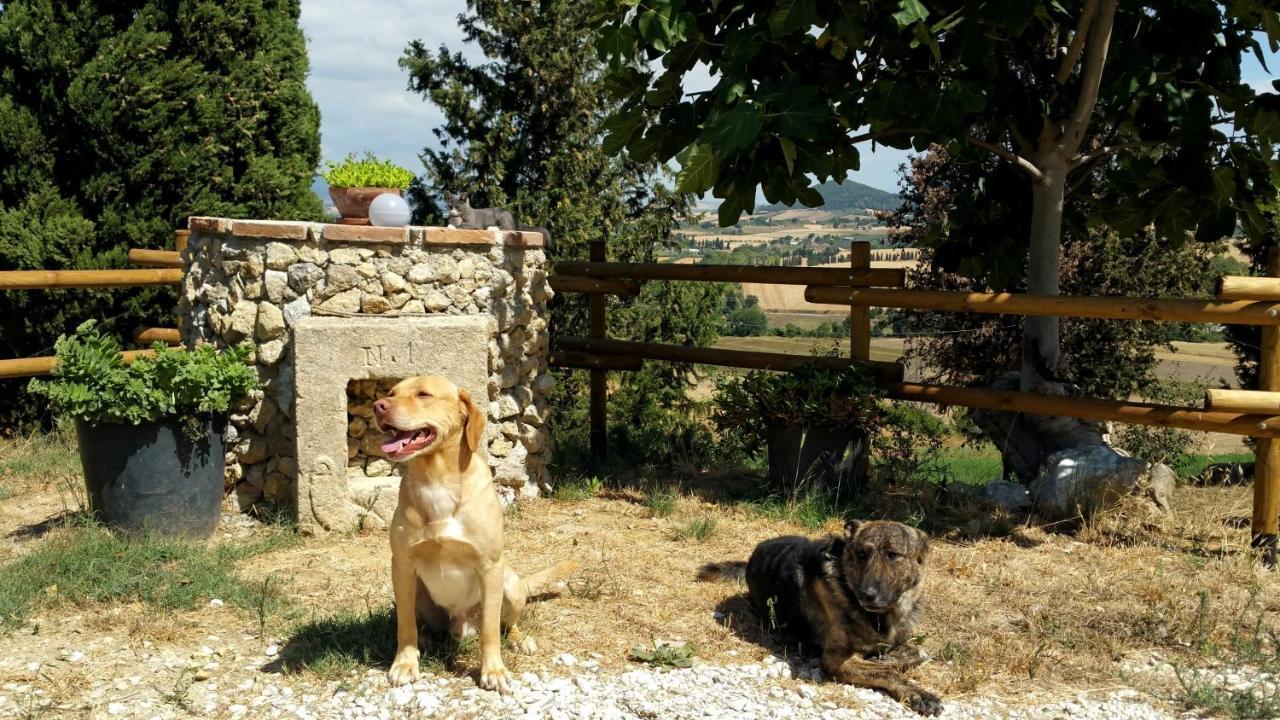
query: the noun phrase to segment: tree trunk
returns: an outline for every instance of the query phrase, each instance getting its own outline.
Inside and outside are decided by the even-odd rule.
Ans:
[[[1028,293],[1058,296],[1061,265],[1061,232],[1066,176],[1065,162],[1041,164],[1043,178],[1032,185],[1032,213],[1029,246]],[[1042,381],[1055,381],[1060,357],[1059,317],[1027,317],[1024,321],[1024,341],[1020,388],[1023,392],[1030,391]]]
[[[1037,475],[1048,457],[1064,449],[1105,445],[1106,424],[1082,421],[1071,418],[1029,415],[997,411],[972,410],[969,415],[1001,451],[1005,478],[1028,482]],[[1032,211],[1028,276],[1028,293],[1058,295],[1061,266],[1061,228],[1068,163],[1062,157],[1051,157],[1035,163],[1043,175],[1032,184]],[[1042,394],[1069,395],[1075,391],[1061,382],[1057,375],[1060,358],[1059,317],[1027,317],[1024,322],[1023,362],[1020,373],[1011,373],[997,380],[994,387]]]

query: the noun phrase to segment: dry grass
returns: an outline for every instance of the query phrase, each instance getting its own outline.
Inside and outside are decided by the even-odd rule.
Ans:
[[[951,698],[973,695],[1020,698],[1031,690],[1070,693],[1130,684],[1180,705],[1189,694],[1174,681],[1124,676],[1128,662],[1158,653],[1187,667],[1203,667],[1219,660],[1244,627],[1266,648],[1280,608],[1280,580],[1254,564],[1248,545],[1249,488],[1180,488],[1172,517],[1157,521],[1131,512],[1093,518],[1077,527],[1039,527],[1018,517],[945,503],[932,489],[901,488],[866,505],[865,513],[892,518],[924,517],[935,538],[929,560],[928,607],[922,628],[925,649],[936,659],[916,672],[917,680]],[[653,490],[621,490],[582,479],[580,492],[527,503],[507,516],[508,558],[516,569],[527,573],[567,558],[578,558],[584,569],[530,607],[524,624],[542,648],[532,659],[507,655],[517,670],[556,670],[551,659],[564,652],[598,659],[604,668],[627,668],[632,648],[663,640],[690,642],[698,648],[698,662],[731,663],[758,659],[773,651],[737,584],[696,582],[693,575],[704,562],[746,558],[755,543],[780,534],[813,532],[800,523],[739,500],[731,477],[704,477],[694,483]],[[384,533],[316,537],[239,562],[238,573],[248,587],[272,587],[287,599],[284,608],[207,608],[161,615],[136,603],[51,608],[40,613],[42,627],[77,627],[89,637],[112,634],[137,644],[180,645],[206,635],[264,635],[281,640],[283,653],[323,676],[388,662],[390,586]],[[38,522],[60,502],[51,483],[36,483],[19,498],[0,500],[0,536]],[[432,672],[468,673],[475,668],[474,651],[444,644],[430,658]],[[19,636],[0,637],[0,656],[26,640]],[[20,556],[48,539],[22,536]],[[681,532],[695,524],[713,527],[700,538]],[[839,529],[833,518],[824,529]]]
[[[1193,666],[1207,664],[1202,648],[1225,643],[1248,609],[1252,590],[1263,623],[1274,626],[1280,605],[1276,576],[1255,566],[1239,519],[1249,506],[1248,489],[1180,489],[1174,516],[1160,525],[1098,517],[1069,533],[1031,526],[1009,517],[987,517],[977,527],[962,518],[963,508],[942,514],[930,559],[929,606],[922,629],[926,648],[937,660],[917,671],[921,681],[952,697],[971,694],[1019,696],[1031,687],[1068,691],[1108,688],[1120,682],[1123,661],[1157,650]],[[756,542],[775,535],[806,531],[792,523],[766,518],[747,507],[708,502],[690,494],[680,498],[669,518],[655,518],[644,505],[642,493],[607,492],[575,502],[533,501],[508,521],[509,557],[515,567],[527,572],[573,556],[585,565],[554,597],[533,605],[533,629],[543,652],[521,664],[540,669],[559,653],[599,656],[603,666],[625,667],[630,649],[658,638],[692,642],[705,662],[732,662],[765,656],[769,648],[737,585],[694,582],[695,570],[706,561],[744,559]],[[382,536],[319,539],[272,554],[249,571],[291,574],[290,593],[313,617],[351,607],[386,607],[390,594]],[[681,536],[680,529],[710,517],[716,529],[697,542]],[[1145,688],[1173,696],[1174,687]]]

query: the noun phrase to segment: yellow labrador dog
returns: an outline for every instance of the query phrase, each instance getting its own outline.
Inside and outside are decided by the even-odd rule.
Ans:
[[[395,433],[381,448],[391,460],[405,464],[397,506],[391,526],[392,574],[397,621],[397,651],[388,676],[392,685],[408,684],[419,677],[418,619],[434,630],[448,630],[459,637],[475,632],[474,621],[478,613],[481,654],[480,686],[506,693],[511,677],[500,654],[500,628],[506,626],[511,643],[520,653],[534,652],[535,644],[516,626],[528,596],[579,567],[576,562],[564,562],[522,580],[503,560],[504,516],[482,448],[486,414],[466,392],[444,377],[425,376],[406,379],[373,404],[378,428]]]

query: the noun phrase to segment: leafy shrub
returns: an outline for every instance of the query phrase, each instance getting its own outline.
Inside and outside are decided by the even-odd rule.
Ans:
[[[719,382],[713,405],[713,421],[721,433],[740,435],[748,449],[757,450],[764,444],[769,427],[778,425],[860,430],[873,433],[879,428],[883,418],[882,390],[877,387],[873,371],[868,365],[854,364],[840,368],[826,367],[811,361],[791,372],[754,371],[740,378],[730,378]]]
[[[944,440],[950,433],[950,429],[945,421],[920,407],[905,403],[893,403],[885,411],[883,426],[885,431],[876,443],[877,464],[881,479],[890,482],[903,482],[922,479],[932,470],[935,477],[942,471],[939,461]]]
[[[123,362],[119,343],[96,328],[93,320],[80,325],[74,335],[60,337],[55,345],[58,361],[51,381],[32,380],[28,389],[48,400],[56,413],[94,423],[137,424],[167,416],[189,417],[202,414],[226,412],[259,386],[256,375],[247,362],[251,348],[247,345],[221,352],[206,344],[189,351],[168,348],[159,342],[154,346],[155,356],[138,358],[129,366]]]
[[[414,178],[413,173],[388,161],[378,159],[371,153],[366,153],[363,159],[358,159],[354,153],[347,156],[343,161],[336,163],[331,161],[326,164],[326,170],[319,173],[330,186],[340,188],[366,187],[406,189]]]
[[[741,307],[731,312],[726,319],[726,330],[728,335],[741,337],[765,335],[769,329],[768,319],[765,313],[757,305],[749,307]]]

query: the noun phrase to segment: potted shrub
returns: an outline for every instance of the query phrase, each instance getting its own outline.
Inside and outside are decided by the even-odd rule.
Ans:
[[[786,374],[760,370],[719,382],[713,405],[713,421],[722,433],[734,433],[750,451],[766,447],[771,486],[793,493],[806,485],[830,489],[837,498],[846,499],[865,481],[870,440],[883,424],[885,411],[873,372],[867,365],[855,364],[836,369],[812,362]]]
[[[225,432],[228,415],[259,383],[248,361],[250,346],[220,351],[207,344],[186,352],[156,343],[153,356],[137,358],[131,365],[124,364],[117,340],[101,333],[91,320],[79,326],[74,335],[61,337],[56,344],[57,363],[51,381],[32,380],[30,390],[47,398],[55,413],[74,418],[91,511],[107,526],[128,531],[151,531],[160,535],[207,539],[216,528],[220,514],[225,463]]]
[[[381,194],[390,193],[401,196],[414,177],[411,172],[388,161],[378,159],[371,153],[366,153],[363,158],[358,158],[353,153],[339,163],[328,162],[325,170],[320,173],[329,186],[329,193],[344,222],[351,224],[368,224],[369,205]]]

